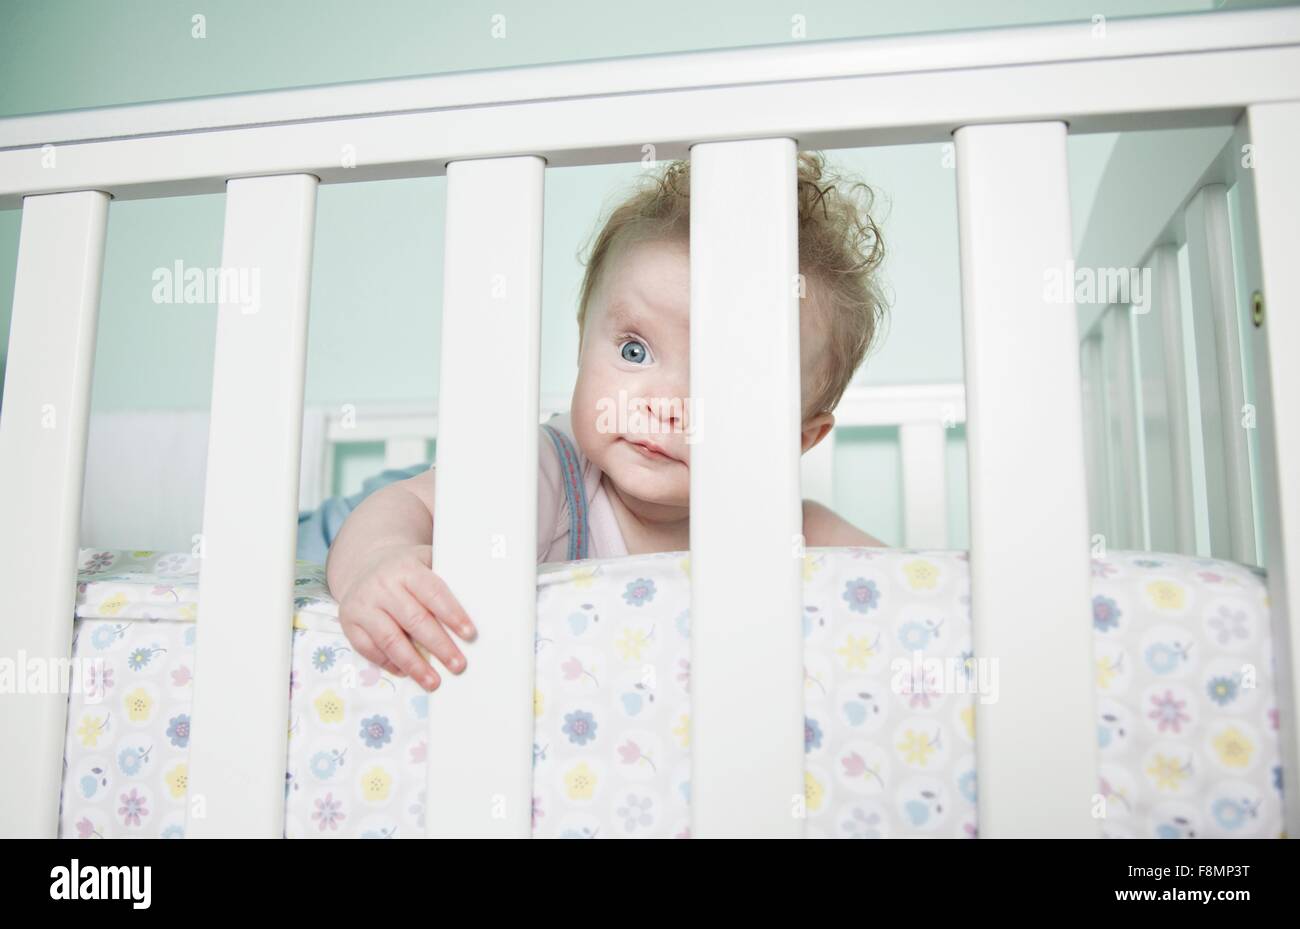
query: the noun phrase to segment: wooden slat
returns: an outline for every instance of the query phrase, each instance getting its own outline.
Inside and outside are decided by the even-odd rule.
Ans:
[[[527,837],[531,834],[534,649],[536,621],[536,553],[540,328],[544,161],[536,156],[454,162],[448,168],[433,564],[475,623],[478,639],[460,645],[468,663],[464,675],[441,672],[442,683],[429,700],[426,827],[429,837]]]
[[[1300,395],[1300,315],[1295,311],[1300,305],[1300,176],[1293,155],[1300,147],[1300,103],[1252,106],[1246,111],[1250,138],[1255,154],[1254,169],[1240,172],[1242,213],[1249,218],[1249,205],[1253,203],[1258,223],[1245,222],[1247,240],[1242,254],[1260,256],[1265,305],[1262,325],[1251,330],[1261,447],[1260,473],[1267,505],[1262,508],[1265,520],[1264,563],[1268,578],[1282,755],[1286,833],[1300,837],[1300,734],[1300,481],[1300,419],[1294,407]]]
[[[956,132],[970,479],[972,604],[976,659],[998,660],[1000,700],[976,705],[980,835],[985,836],[1097,836],[1100,831],[1091,811],[1097,789],[1087,508],[1081,411],[1078,327],[1073,302],[1051,303],[1044,285],[1050,269],[1063,276],[1072,255],[1064,123],[965,126]],[[1034,733],[1034,762],[1024,763],[1025,733]]]
[[[249,290],[222,294],[219,300],[202,538],[186,833],[188,837],[280,837],[283,833],[296,532],[308,312],[317,179],[303,174],[230,180],[227,191],[222,271],[248,281]],[[256,293],[256,301],[244,302],[244,293]]]
[[[798,271],[795,144],[790,138],[699,144],[691,148],[691,393],[698,415],[690,469],[692,610],[692,835],[696,837],[764,836],[795,837],[803,835],[804,745],[801,586],[799,471],[799,305],[793,282]],[[761,668],[762,687],[745,685]]]
[[[24,665],[45,664],[47,672],[70,657],[90,393],[109,197],[97,190],[26,198],[23,202],[12,319],[0,425],[0,588],[5,594],[0,625],[0,658],[14,662],[15,686],[27,687]],[[54,838],[57,832],[68,695],[64,685],[38,693],[11,692],[0,695],[0,740],[8,757],[0,769],[0,836]]]
[[[1245,400],[1244,374],[1226,186],[1214,183],[1199,190],[1188,205],[1185,216],[1192,303],[1210,521],[1211,555],[1247,563],[1255,562],[1255,534],[1248,434],[1242,423]]]
[[[1175,425],[1171,420],[1171,409],[1166,380],[1166,350],[1164,340],[1165,314],[1171,310],[1163,301],[1157,257],[1153,254],[1145,263],[1152,268],[1152,285],[1145,313],[1134,312],[1134,334],[1139,375],[1138,387],[1142,417],[1140,425],[1144,452],[1143,491],[1147,529],[1145,544],[1149,551],[1174,552],[1185,550],[1179,548],[1174,483],[1173,434]],[[1177,312],[1176,303],[1171,311]]]

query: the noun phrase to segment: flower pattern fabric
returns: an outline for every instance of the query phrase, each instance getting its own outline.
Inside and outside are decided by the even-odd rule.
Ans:
[[[1261,571],[1227,562],[1148,553],[1114,552],[1093,562],[1092,620],[1099,762],[1094,807],[1106,837],[1270,837],[1282,834],[1281,771],[1267,593]],[[974,733],[980,700],[996,697],[996,675],[972,653],[966,553],[872,549],[813,549],[804,559],[804,656],[805,832],[810,838],[977,837]],[[689,557],[683,552],[543,566],[539,573],[534,718],[532,825],[535,837],[690,837],[691,702]],[[64,837],[184,837],[199,560],[186,554],[82,550],[73,649],[87,671],[69,699],[60,835]],[[340,629],[321,566],[299,562],[295,596],[285,828],[286,837],[419,837],[425,830],[425,766],[430,748],[427,730],[428,693],[356,656]],[[1037,732],[1024,733],[1025,764],[1032,764]]]

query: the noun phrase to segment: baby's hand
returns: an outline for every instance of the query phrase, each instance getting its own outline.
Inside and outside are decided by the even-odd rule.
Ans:
[[[474,638],[474,626],[444,581],[432,572],[432,545],[394,545],[379,550],[355,582],[345,591],[339,603],[339,617],[345,635],[361,656],[399,676],[409,675],[429,691],[437,688],[440,678],[431,665],[430,652],[448,669],[459,675],[466,666],[466,660],[446,630],[453,630],[464,642]]]

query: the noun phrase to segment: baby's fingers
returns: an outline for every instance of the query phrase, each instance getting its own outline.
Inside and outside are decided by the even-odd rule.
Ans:
[[[365,629],[359,626],[353,626],[349,631],[349,638],[357,653],[374,665],[388,671],[396,676],[403,677],[407,675],[395,665],[374,642]]]
[[[375,643],[396,666],[402,669],[427,690],[434,690],[440,682],[440,678],[426,659],[419,654],[398,622],[392,617],[384,613],[377,611],[371,615],[366,629]]]
[[[426,651],[436,656],[446,668],[455,673],[460,673],[467,665],[465,658],[442,626],[412,594],[403,589],[394,589],[384,601],[385,608]]]
[[[408,589],[441,624],[454,631],[463,641],[471,641],[476,635],[476,630],[466,612],[443,579],[430,570],[414,572],[405,578]]]

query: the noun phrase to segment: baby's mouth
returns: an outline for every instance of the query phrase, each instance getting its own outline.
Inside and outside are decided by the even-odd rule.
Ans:
[[[636,451],[644,457],[651,460],[670,461],[680,463],[684,463],[656,444],[645,440],[623,438],[623,440]]]

